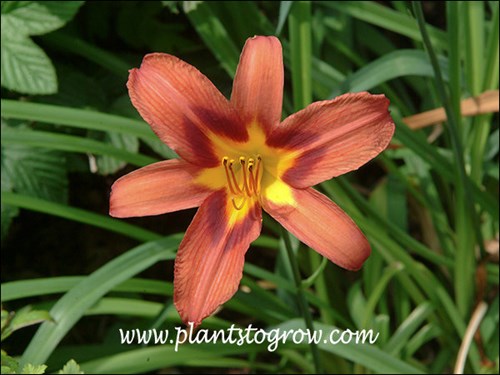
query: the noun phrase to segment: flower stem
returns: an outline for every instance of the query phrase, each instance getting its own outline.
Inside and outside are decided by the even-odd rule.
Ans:
[[[297,298],[299,303],[299,307],[304,318],[305,324],[308,331],[312,334],[314,329],[313,324],[312,317],[309,309],[309,305],[304,293],[298,264],[294,253],[293,252],[289,234],[285,229],[282,229],[282,234],[287,254],[292,270],[295,285],[297,292]],[[310,343],[314,366],[316,375],[323,373],[320,358],[319,350],[315,342],[311,341]]]

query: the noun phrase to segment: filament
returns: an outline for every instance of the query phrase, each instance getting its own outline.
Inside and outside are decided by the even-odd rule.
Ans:
[[[235,199],[236,198],[232,198],[231,201],[233,205],[234,208],[239,211],[240,210],[241,210],[246,202],[246,196],[243,196],[243,198],[239,206],[236,204]]]

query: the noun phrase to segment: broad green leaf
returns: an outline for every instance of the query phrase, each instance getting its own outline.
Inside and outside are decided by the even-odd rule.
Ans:
[[[1,15],[5,15],[19,8],[24,7],[30,5],[31,1],[1,1]]]
[[[41,310],[32,310],[30,306],[28,306],[14,313],[12,317],[8,321],[6,325],[2,328],[2,332],[1,337],[2,341],[11,335],[15,331],[25,327],[43,322],[52,320],[48,312]]]
[[[52,201],[64,203],[67,199],[67,180],[64,155],[56,151],[28,147],[21,145],[4,145],[2,142],[1,151],[1,187],[2,192],[16,192],[28,195],[43,198]],[[16,217],[19,211],[17,207],[7,204],[2,200],[1,206],[2,214],[1,226],[3,240],[7,234],[12,219]],[[6,129],[8,125],[2,120],[2,129]]]
[[[58,371],[58,374],[84,374],[79,365],[75,360],[71,359],[66,363],[62,369]]]
[[[41,35],[55,30],[61,27],[67,22],[72,19],[80,7],[85,2],[81,1],[31,1],[27,2],[13,1],[11,6],[5,14],[2,7],[2,25],[23,35]],[[20,3],[26,3],[23,7]]]
[[[16,370],[13,368],[9,366],[6,366],[2,365],[1,368],[1,374],[16,374]]]
[[[17,207],[6,204],[5,204],[2,199],[1,208],[1,240],[3,241],[6,237],[13,219],[18,215],[19,211]],[[3,182],[2,185],[2,191],[4,191],[3,188]]]
[[[65,164],[65,158],[62,153],[46,149],[41,149],[13,144],[2,145],[1,154],[2,186],[4,182],[12,189],[8,189],[18,193],[32,196],[56,202],[63,203],[67,202],[67,178]]]
[[[4,329],[9,323],[13,315],[7,311],[3,309],[1,311],[1,330],[3,331]]]
[[[137,137],[131,135],[127,135],[111,132],[104,135],[104,142],[109,143],[117,148],[126,150],[130,152],[134,153],[138,152],[139,146],[139,142]],[[122,168],[126,165],[126,162],[109,156],[104,155],[97,157],[97,171],[99,174],[106,175],[114,173]]]
[[[24,365],[21,371],[22,374],[44,374],[47,367],[46,365],[37,365],[28,364]]]
[[[17,361],[6,353],[4,350],[1,350],[1,374],[13,374],[17,372],[19,365]]]
[[[29,38],[30,35],[39,35],[47,33],[61,27],[74,16],[76,12],[84,1],[47,1],[41,2],[31,1],[21,5],[14,1],[8,6],[2,6],[1,23],[1,85],[7,89],[27,94],[51,94],[57,92],[57,79],[54,67],[44,51]]]
[[[26,36],[18,34],[11,30],[7,30],[2,21],[1,44],[1,85],[7,89],[26,94],[51,94],[57,92],[57,79],[54,67],[44,51]]]
[[[1,238],[2,242],[7,237],[8,231],[13,219],[18,215],[19,211],[17,207],[7,204],[2,199],[1,204]],[[4,148],[2,145],[1,150],[1,191],[4,192],[12,192],[13,186],[14,181],[10,178],[6,168],[3,167],[4,161]]]

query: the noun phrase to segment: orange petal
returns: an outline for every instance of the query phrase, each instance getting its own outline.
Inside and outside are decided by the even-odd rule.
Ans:
[[[204,167],[212,167],[217,165],[220,161],[215,152],[211,139],[214,135],[218,137],[224,137],[234,141],[243,142],[248,139],[247,131],[236,112],[228,101],[204,75],[191,65],[171,55],[159,53],[146,55],[140,68],[131,70],[127,84],[132,102],[141,115],[149,124],[162,141],[176,151],[181,158]]]
[[[386,148],[394,133],[394,123],[388,111],[389,101],[384,95],[373,95],[366,93],[346,94],[332,100],[313,103],[303,110],[289,117],[270,134],[267,141],[268,145],[273,147],[297,150],[298,154],[293,165],[282,177],[284,181],[297,188],[305,188],[356,169],[360,167],[376,156]]]
[[[263,206],[265,210],[301,241],[327,258],[334,263],[348,270],[358,270],[370,254],[370,245],[363,234],[349,216],[335,204],[325,196],[312,188],[302,189],[292,189],[296,207],[277,205],[268,200],[263,199]]]
[[[271,128],[279,123],[281,118],[284,80],[284,73],[281,44],[276,37],[255,36],[246,40],[234,80],[231,101],[248,124],[255,120],[268,132]]]
[[[255,210],[230,225],[228,205],[228,200],[225,190],[221,190],[212,194],[201,206],[188,229],[180,246],[175,263],[174,288],[174,302],[183,321],[187,324],[192,321],[195,326],[200,324],[203,319],[212,313],[222,304],[232,297],[237,290],[242,274],[244,262],[244,256],[251,242],[259,236],[261,228],[261,211],[258,205],[254,206]]]
[[[196,184],[192,180],[201,172],[200,168],[182,160],[173,159],[152,164],[130,173],[120,178],[113,184],[110,199],[110,215],[116,217],[130,217],[154,215],[166,213],[199,206],[212,191]]]

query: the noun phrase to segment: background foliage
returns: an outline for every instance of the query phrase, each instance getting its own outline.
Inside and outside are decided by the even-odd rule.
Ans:
[[[61,370],[66,373],[141,373],[160,370],[188,372],[195,368],[274,373],[308,373],[322,370],[331,373],[398,373],[499,372],[498,230],[498,115],[489,112],[463,117],[459,102],[498,88],[499,2],[290,2],[211,2],[1,1],[1,123],[2,347],[2,372],[40,373]],[[180,57],[203,71],[228,97],[242,46],[248,37],[255,35],[278,35],[285,50],[285,116],[314,101],[332,98],[342,93],[367,90],[388,95],[397,128],[392,146],[367,166],[317,187],[350,214],[372,243],[373,253],[361,271],[352,274],[322,260],[317,254],[282,233],[269,216],[264,219],[265,231],[248,254],[241,289],[219,314],[205,320],[204,328],[222,329],[233,324],[266,328],[305,328],[285,246],[289,246],[299,260],[303,290],[317,329],[373,329],[381,334],[375,345],[309,345],[283,344],[272,354],[262,345],[185,345],[176,353],[171,345],[145,346],[119,345],[118,328],[173,329],[181,323],[172,303],[172,268],[176,250],[194,210],[129,221],[107,217],[109,188],[115,179],[131,170],[176,155],[155,137],[130,104],[125,86],[129,68],[137,67],[146,52],[167,52]],[[408,116],[443,106],[449,121],[413,130]],[[311,356],[319,350],[318,361]]]

